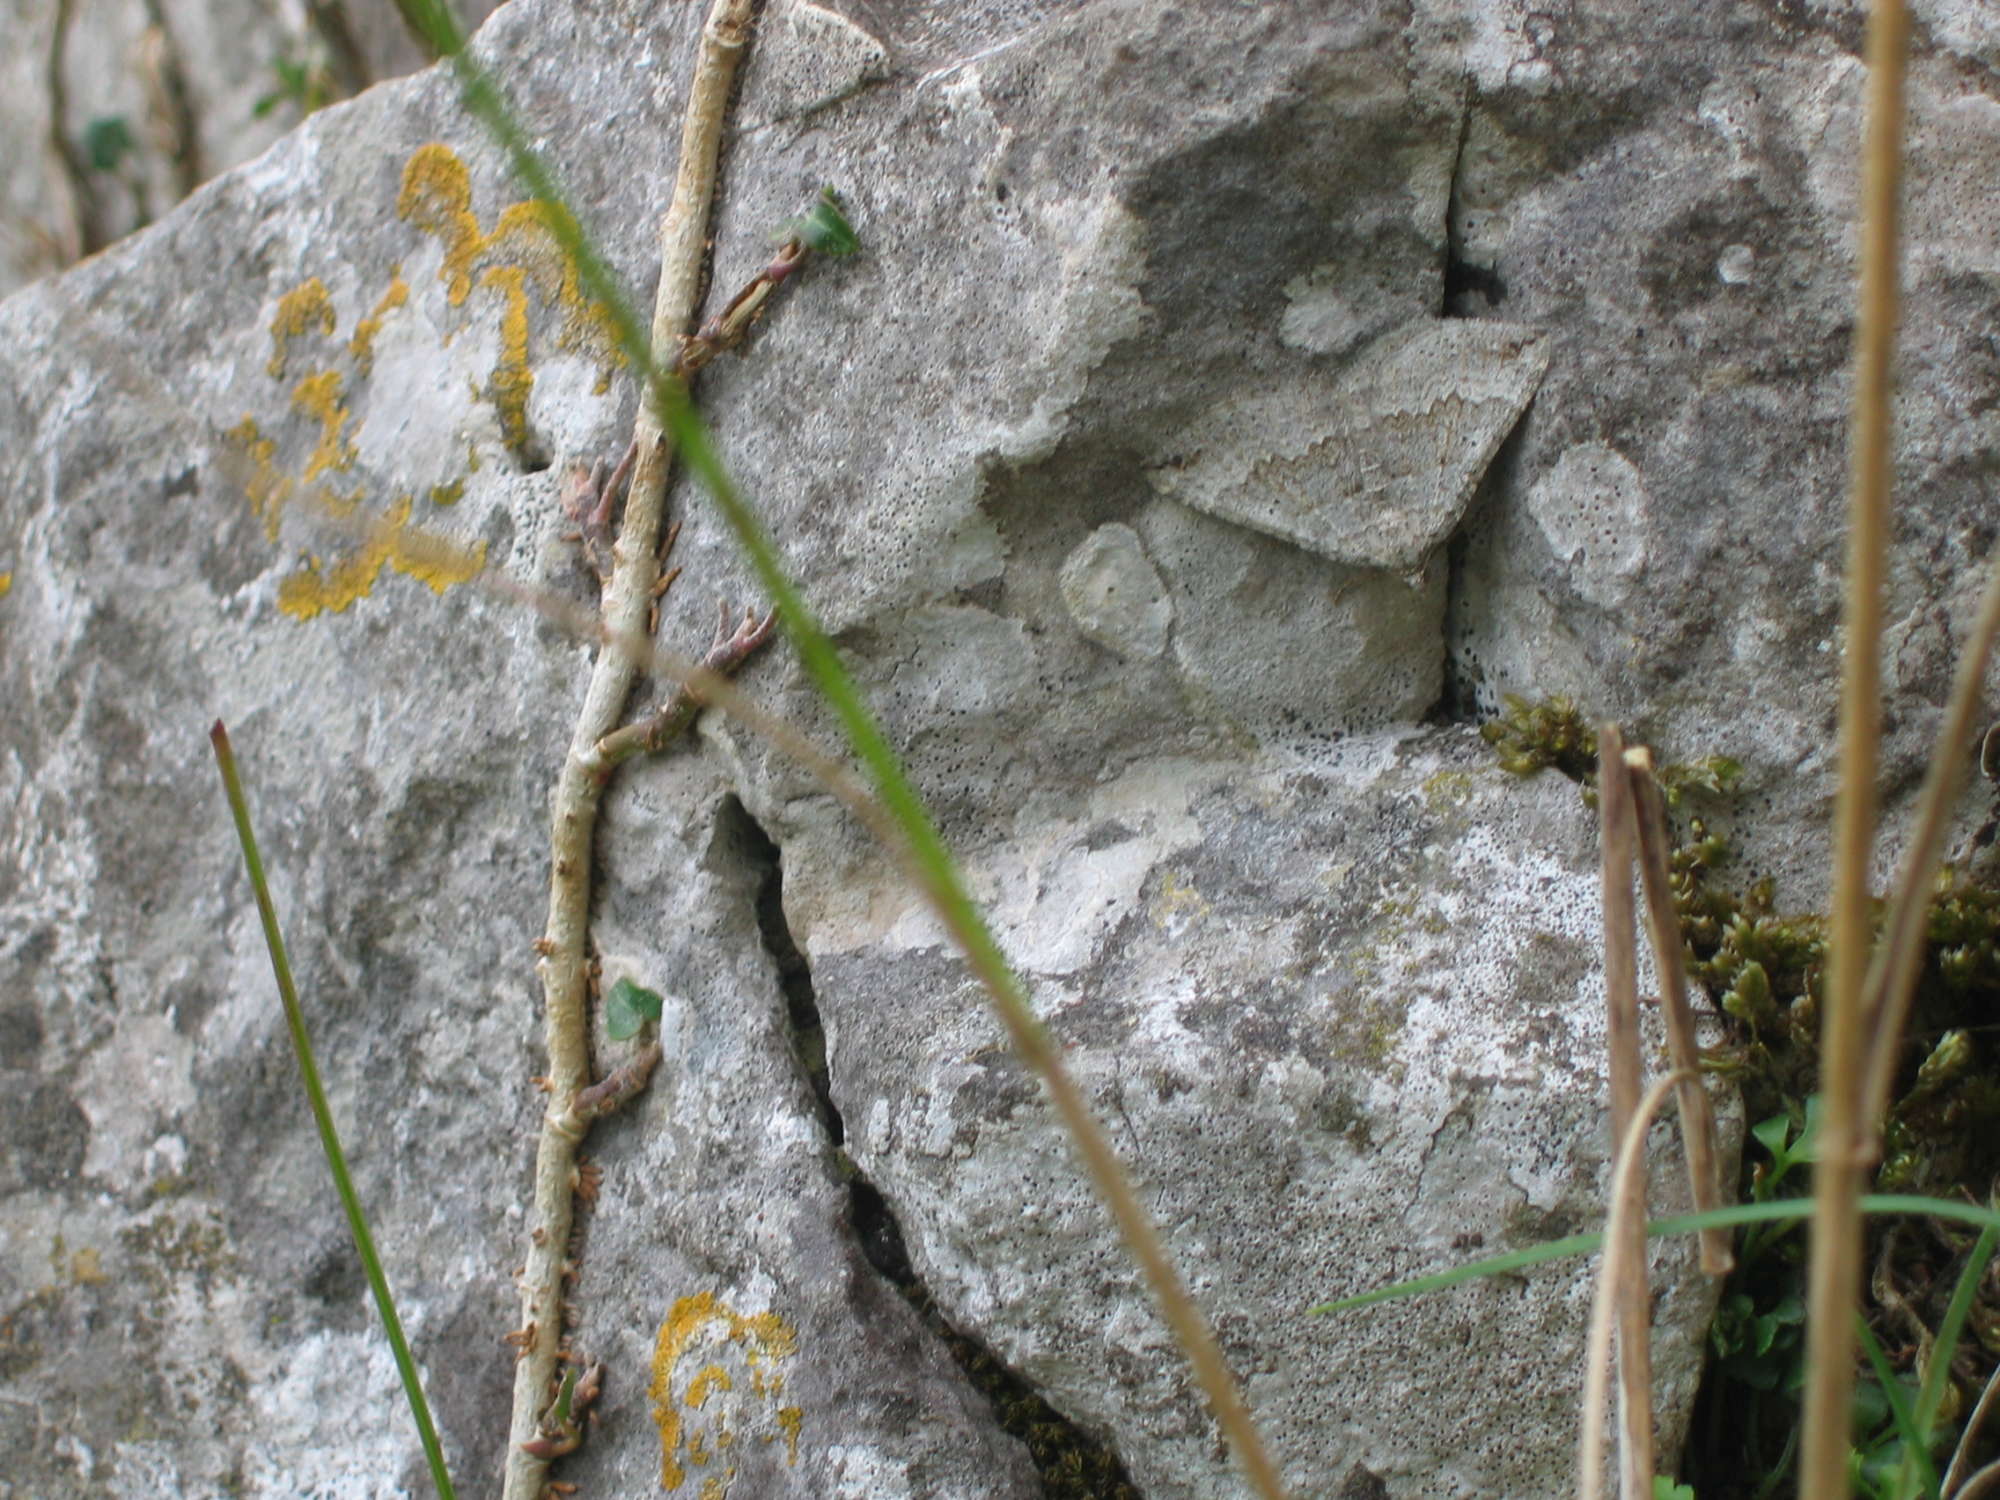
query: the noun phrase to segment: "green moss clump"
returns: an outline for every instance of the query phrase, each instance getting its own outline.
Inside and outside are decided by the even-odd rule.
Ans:
[[[1503,714],[1481,725],[1480,736],[1494,749],[1502,768],[1515,775],[1530,776],[1551,768],[1584,786],[1586,802],[1594,808],[1598,755],[1596,735],[1573,699],[1560,694],[1533,703],[1512,694],[1503,696]],[[1654,773],[1668,808],[1677,810],[1689,792],[1720,795],[1731,791],[1743,773],[1742,764],[1728,757],[1712,755],[1692,761],[1661,764]]]
[[[1597,738],[1571,698],[1560,694],[1533,704],[1510,693],[1503,698],[1503,715],[1480,726],[1481,737],[1494,749],[1504,770],[1524,777],[1552,768],[1574,781],[1588,783],[1597,775]]]
[[[1669,865],[1689,977],[1729,1019],[1734,1036],[1705,1060],[1741,1086],[1757,1149],[1746,1153],[1745,1200],[1805,1191],[1818,1083],[1818,1048],[1828,949],[1828,921],[1821,913],[1781,911],[1769,879],[1738,889],[1727,880],[1728,845],[1698,818],[1684,820]],[[2000,1011],[2000,892],[1946,869],[1934,890],[1926,918],[1927,938],[1891,1098],[1875,1190],[1986,1200],[2000,1172],[2000,1089],[1991,1018]],[[1794,1229],[1773,1225],[1746,1233],[1711,1341],[1716,1357],[1696,1421],[1699,1458],[1688,1475],[1705,1500],[1748,1500],[1781,1457],[1798,1418],[1793,1386],[1802,1354],[1805,1237]],[[1911,1316],[1935,1330],[1971,1248],[1972,1236],[1942,1224],[1913,1234],[1888,1221],[1871,1221],[1867,1257],[1873,1272],[1864,1314],[1885,1340],[1906,1338]],[[1556,768],[1594,792],[1595,738],[1573,701],[1558,697],[1534,705],[1509,697],[1504,715],[1480,730],[1506,769],[1522,776]],[[2000,1352],[2000,1297],[1983,1286],[1969,1314],[1974,1338],[1959,1348],[1952,1399],[1968,1407]],[[1742,773],[1734,761],[1711,757],[1658,771],[1667,806],[1679,812],[1684,794],[1726,794]],[[1868,1424],[1881,1438],[1887,1418]]]
[[[1981,1198],[2000,1170],[2000,1085],[1980,1044],[2000,1003],[2000,894],[1947,870],[1941,876],[1927,915],[1927,943],[1916,981],[1901,1063],[1893,1088],[1876,1191],[1951,1195],[1962,1188]],[[1739,1041],[1718,1062],[1738,1078],[1752,1119],[1796,1109],[1817,1089],[1818,1029],[1827,959],[1827,920],[1822,914],[1778,912],[1768,879],[1738,894],[1711,878],[1726,852],[1696,819],[1693,838],[1674,855],[1675,893],[1691,980],[1702,985],[1739,1028]],[[1887,909],[1877,905],[1878,934]]]

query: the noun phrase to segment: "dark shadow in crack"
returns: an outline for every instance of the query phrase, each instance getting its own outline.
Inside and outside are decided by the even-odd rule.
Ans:
[[[980,1343],[956,1329],[944,1315],[911,1262],[897,1218],[886,1199],[846,1155],[844,1122],[832,1094],[829,1061],[809,968],[788,927],[783,914],[781,850],[740,804],[732,802],[723,817],[738,820],[746,858],[762,872],[756,900],[760,935],[778,970],[794,1054],[810,1085],[839,1172],[848,1185],[848,1223],[867,1261],[919,1314],[993,1412],[1000,1427],[1026,1445],[1049,1500],[1143,1500],[1114,1449],[1062,1415]]]

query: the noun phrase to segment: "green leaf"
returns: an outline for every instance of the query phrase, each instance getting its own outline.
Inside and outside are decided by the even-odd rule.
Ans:
[[[823,187],[818,202],[805,214],[788,221],[781,232],[781,238],[797,238],[810,250],[832,256],[842,256],[858,252],[860,242],[843,214],[838,195],[832,187]]]
[[[1509,1273],[1565,1257],[1594,1253],[1601,1246],[1602,1234],[1586,1232],[1495,1256],[1449,1270],[1309,1307],[1306,1316],[1325,1316],[1399,1298],[1427,1293],[1476,1279]],[[1649,1238],[1752,1224],[1809,1220],[1814,1209],[1810,1199],[1788,1199],[1775,1202],[1740,1204],[1699,1213],[1678,1215],[1648,1222],[1645,1232]],[[1874,1215],[1918,1215],[2000,1231],[2000,1211],[1951,1199],[1898,1194],[1867,1194],[1860,1200],[1863,1213]],[[1808,1135],[1817,1116],[1816,1099],[1808,1099]]]
[[[1775,1158],[1782,1158],[1791,1127],[1791,1121],[1787,1115],[1782,1114],[1771,1117],[1751,1127],[1751,1135]]]
[[[616,1041],[626,1040],[637,1034],[645,1023],[658,1020],[664,1002],[659,994],[636,984],[628,978],[620,978],[606,995],[605,1012],[607,1036]]]
[[[102,172],[113,172],[123,159],[136,148],[136,141],[128,122],[123,115],[94,117],[85,127],[84,136],[85,151],[92,169]]]
[[[1930,1500],[1938,1500],[1939,1482],[1927,1450],[1926,1436],[1918,1426],[1910,1387],[1890,1367],[1881,1346],[1858,1312],[1855,1319],[1856,1337],[1875,1375],[1880,1399],[1886,1406],[1902,1451],[1898,1454],[1884,1441],[1875,1463],[1887,1471],[1884,1477],[1892,1481],[1905,1460],[1913,1465],[1924,1495]],[[1865,1418],[1861,1430],[1868,1431],[1881,1424],[1879,1416],[1870,1424],[1863,1415],[1873,1415],[1873,1403],[1863,1397],[1870,1388],[1864,1381],[1855,1388],[1855,1413]]]
[[[572,1363],[566,1369],[550,1416],[554,1425],[558,1427],[569,1424],[579,1368]]]
[[[1653,1483],[1653,1500],[1696,1500],[1695,1492],[1691,1486],[1679,1484],[1667,1476],[1655,1476]]]

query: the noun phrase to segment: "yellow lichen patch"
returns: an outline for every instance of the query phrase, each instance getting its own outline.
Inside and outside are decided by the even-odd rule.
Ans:
[[[1463,804],[1471,794],[1473,785],[1471,777],[1463,771],[1444,769],[1433,773],[1421,786],[1428,810],[1435,814]]]
[[[98,1285],[106,1281],[107,1277],[102,1268],[100,1251],[92,1246],[76,1251],[71,1260],[71,1279],[78,1285]]]
[[[1184,917],[1205,918],[1211,914],[1211,906],[1199,892],[1180,872],[1170,870],[1163,876],[1158,894],[1153,904],[1152,918],[1157,926],[1165,927]]]
[[[336,319],[330,296],[323,282],[315,276],[282,296],[270,326],[274,350],[267,364],[267,371],[274,378],[281,378],[285,369],[289,342],[315,329],[323,337],[331,338],[335,333]]]
[[[351,413],[342,400],[343,382],[338,372],[329,370],[302,379],[294,389],[292,403],[295,409],[321,423],[321,436],[305,467],[303,478],[308,481],[329,470],[345,470],[353,464],[355,453],[352,446],[341,435]]]
[[[609,364],[617,359],[616,333],[607,309],[586,294],[576,264],[564,248],[564,239],[576,237],[576,225],[559,206],[532,200],[514,203],[502,212],[486,249],[491,257],[509,256],[529,274],[544,303],[560,311],[559,339],[563,348],[592,354]]]
[[[527,405],[534,379],[528,364],[528,325],[525,270],[517,265],[490,268],[481,278],[481,285],[497,287],[504,297],[501,325],[501,352],[486,391],[500,416],[503,439],[511,449],[519,450],[527,443]]]
[[[244,486],[253,513],[262,521],[267,538],[273,541],[277,539],[283,510],[295,487],[292,479],[278,472],[274,462],[276,447],[275,440],[263,437],[254,419],[247,417],[225,436],[239,446],[251,460],[252,471]]]
[[[12,572],[0,572],[0,597],[4,597],[11,590],[13,578]]]
[[[777,1411],[775,1418],[784,1435],[787,1448],[787,1467],[795,1466],[797,1461],[798,1440],[802,1424],[802,1410],[795,1406],[785,1406]]]
[[[471,264],[484,238],[471,207],[471,178],[462,161],[447,145],[432,142],[416,149],[405,165],[397,206],[398,216],[440,240],[445,251],[440,276],[447,281],[447,295],[453,306],[462,305],[471,291]]]
[[[406,495],[386,514],[370,526],[363,544],[354,554],[329,561],[310,556],[300,570],[280,582],[278,603],[281,612],[304,621],[324,612],[341,612],[369,594],[385,566],[426,583],[437,594],[478,574],[484,566],[485,544],[470,548],[408,525],[413,500]]]
[[[400,266],[391,267],[391,284],[367,317],[358,321],[348,344],[350,355],[355,359],[358,371],[364,376],[372,370],[373,344],[386,313],[406,305],[410,288],[401,275]]]
[[[448,483],[432,486],[426,497],[432,505],[440,507],[450,507],[463,497],[465,486],[465,479],[461,477]]]
[[[784,1382],[776,1367],[796,1354],[796,1332],[774,1312],[743,1316],[708,1292],[677,1300],[659,1329],[649,1391],[662,1445],[661,1487],[672,1493],[688,1479],[688,1469],[723,1465],[721,1473],[704,1475],[699,1494],[722,1500],[736,1471],[724,1458],[741,1427],[770,1442],[782,1435],[787,1445],[787,1464],[795,1464],[802,1416],[796,1406],[774,1410],[770,1403]]]
[[[700,1371],[688,1385],[685,1401],[688,1406],[698,1409],[706,1403],[711,1390],[729,1391],[734,1388],[730,1375],[722,1366],[711,1363]]]
[[[482,393],[497,405],[507,442],[518,451],[526,442],[526,406],[533,379],[528,362],[528,293],[531,286],[543,306],[558,313],[556,336],[562,349],[584,352],[602,365],[598,389],[608,389],[611,369],[619,360],[614,330],[606,310],[585,294],[575,262],[564,247],[564,234],[574,228],[554,207],[529,199],[502,208],[490,233],[484,231],[472,207],[470,175],[461,160],[445,145],[433,142],[414,151],[406,164],[398,200],[398,215],[438,240],[443,252],[439,273],[452,307],[464,306],[476,288],[496,290],[503,298],[500,358]]]

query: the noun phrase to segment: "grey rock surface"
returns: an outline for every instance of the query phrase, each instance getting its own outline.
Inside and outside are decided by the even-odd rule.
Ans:
[[[1503,692],[1568,691],[1674,754],[1733,752],[1750,767],[1739,844],[1810,895],[1829,773],[1858,35],[1846,11],[1738,12],[1727,30],[1619,5],[1554,20],[1516,8],[845,3],[772,5],[749,63],[715,231],[717,286],[733,289],[823,182],[842,188],[867,253],[811,268],[736,359],[704,376],[703,409],[918,779],[1212,1317],[1298,1494],[1557,1496],[1569,1487],[1587,1272],[1574,1266],[1320,1323],[1312,1302],[1592,1223],[1605,1163],[1591,823],[1568,784],[1504,779],[1463,720]],[[0,1471],[32,1495],[418,1494],[425,1483],[304,1113],[203,738],[219,714],[237,737],[334,1099],[466,1492],[493,1486],[540,1059],[532,953],[546,897],[546,807],[589,651],[418,538],[437,530],[543,591],[589,599],[555,505],[561,470],[620,449],[634,402],[594,320],[445,77],[427,73],[322,113],[137,237],[0,305],[0,755],[0,1395]],[[1198,1401],[1042,1105],[931,919],[825,792],[763,744],[711,716],[694,747],[623,773],[605,809],[596,938],[608,964],[663,991],[668,1061],[643,1099],[592,1137],[604,1182],[581,1247],[579,1344],[611,1365],[600,1429],[564,1472],[591,1494],[1029,1496],[1038,1480],[934,1330],[873,1268],[901,1247],[938,1312],[1118,1454],[1147,1499],[1241,1494]],[[1985,547],[1995,250],[1970,183],[1991,177],[1994,47],[1975,9],[1928,9],[1913,81],[1907,489],[1896,575],[1891,792],[1914,762]],[[627,284],[648,288],[692,47],[692,12],[518,1],[481,38]],[[689,494],[663,637],[696,646],[747,577],[707,505]],[[1685,1420],[1713,1295],[1676,1251],[1658,1261],[1661,1424],[1670,1447]],[[1511,349],[1484,427],[1453,429],[1472,373],[1437,360],[1381,401],[1358,384],[1396,340]],[[1316,445],[1302,477],[1342,508],[1319,530],[1277,524],[1252,476]],[[774,650],[745,685],[830,740],[793,659]],[[1394,441],[1394,485],[1350,485]]]
[[[414,40],[391,0],[310,0],[303,4],[273,4],[266,0],[14,0],[7,13],[7,44],[0,57],[0,241],[0,296],[156,220],[203,181],[258,155],[311,108],[421,67],[431,55]],[[494,0],[455,7],[469,25],[489,13]]]
[[[1160,492],[1187,505],[1285,539],[1340,564],[1414,574],[1457,528],[1500,443],[1511,433],[1547,369],[1547,352],[1539,330],[1490,320],[1440,319],[1426,314],[1386,333],[1356,353],[1335,378],[1291,380],[1266,393],[1232,398],[1197,420],[1185,439],[1193,457],[1181,456],[1154,476]]]

